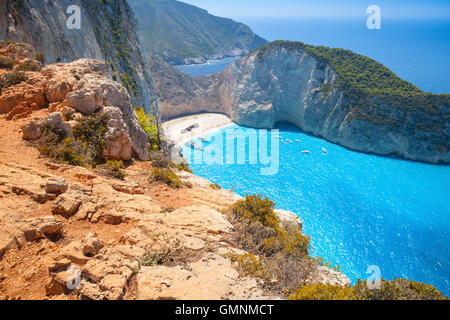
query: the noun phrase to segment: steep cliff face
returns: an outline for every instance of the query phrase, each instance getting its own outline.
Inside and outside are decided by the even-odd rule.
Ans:
[[[259,128],[273,128],[277,122],[284,121],[292,123],[307,132],[354,150],[384,155],[398,156],[408,159],[433,163],[450,163],[450,96],[426,94],[407,82],[400,79],[382,65],[368,58],[343,50],[309,46],[299,43],[277,42],[255,50],[220,73],[204,77],[192,78],[170,69],[160,75],[163,79],[158,80],[157,89],[162,99],[161,112],[164,118],[205,111],[224,113],[238,124]],[[165,81],[170,74],[173,80]]]
[[[143,106],[149,112],[157,112],[157,104],[152,79],[142,46],[136,29],[137,24],[131,9],[125,0],[98,1],[82,0],[63,0],[59,1],[41,0],[4,0],[0,5],[0,40],[22,41],[33,45],[38,53],[43,54],[47,63],[68,62],[81,58],[99,59],[110,63],[115,80],[122,83],[130,93],[133,104]],[[65,22],[70,15],[66,10],[72,5],[77,5],[81,10],[81,29],[70,30]]]
[[[158,102],[161,118],[163,121],[185,115],[195,114],[205,112],[221,113],[229,116],[231,112],[231,104],[229,90],[230,85],[227,85],[230,79],[221,74],[217,74],[210,76],[191,77],[166,63],[154,58],[149,57],[149,62],[154,78],[155,88],[158,98]]]
[[[344,50],[309,46],[299,43],[279,42],[259,49],[229,67],[224,73],[236,81],[232,93],[231,120],[250,127],[272,128],[277,121],[289,121],[305,131],[354,150],[384,155],[400,156],[408,159],[434,163],[450,163],[450,96],[426,94],[410,84],[400,79],[382,65],[368,58]]]
[[[171,0],[128,0],[133,8],[139,23],[146,49],[153,55],[171,64],[182,64],[203,63],[210,59],[220,59],[226,57],[243,55],[257,47],[264,45],[267,41],[257,35],[246,25],[229,19],[217,17],[210,14],[205,10],[179,1]]]

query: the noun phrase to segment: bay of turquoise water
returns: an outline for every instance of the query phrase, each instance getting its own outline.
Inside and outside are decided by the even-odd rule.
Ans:
[[[248,147],[243,151],[247,160],[245,164],[197,164],[193,158],[188,159],[195,174],[206,178],[243,196],[247,194],[263,194],[276,202],[278,208],[293,211],[303,220],[304,232],[312,237],[312,253],[342,267],[343,272],[354,282],[359,278],[366,279],[369,275],[365,273],[370,265],[377,265],[381,270],[381,276],[386,279],[405,278],[434,285],[440,290],[450,294],[450,166],[432,165],[355,152],[306,134],[293,125],[282,123],[277,126],[281,139],[290,139],[294,143],[280,142],[279,172],[274,175],[264,176],[260,174],[261,164],[249,164]],[[216,134],[222,139],[226,129],[222,129]],[[246,131],[259,130],[233,125]],[[185,145],[183,150],[186,156],[189,147]],[[308,149],[312,154],[300,153]],[[206,147],[208,143],[197,140]],[[233,154],[237,158],[237,147]],[[329,153],[322,152],[324,147]]]
[[[355,152],[304,133],[294,126],[285,123],[277,125],[282,139],[289,139],[295,143],[280,143],[280,166],[277,175],[265,176],[260,175],[261,164],[225,165],[190,164],[193,172],[241,195],[261,193],[276,202],[278,208],[292,211],[298,214],[304,222],[304,232],[312,237],[312,253],[340,266],[353,282],[358,278],[365,279],[370,275],[365,273],[370,265],[380,266],[382,277],[388,279],[402,277],[434,285],[446,294],[450,294],[450,166],[431,165]],[[382,20],[382,30],[367,30],[364,20],[292,19],[269,19],[243,18],[238,20],[250,25],[256,33],[269,40],[295,40],[317,45],[345,48],[370,57],[384,64],[402,78],[411,82],[426,91],[437,93],[450,93],[450,20]],[[192,75],[208,74],[224,69],[233,59],[221,61],[211,61],[204,65],[180,66],[183,71]],[[249,132],[258,130],[236,126]],[[312,154],[303,154],[301,150],[310,150]],[[326,155],[321,148],[328,150]],[[218,133],[224,134],[225,128]],[[189,147],[184,146],[185,153]]]

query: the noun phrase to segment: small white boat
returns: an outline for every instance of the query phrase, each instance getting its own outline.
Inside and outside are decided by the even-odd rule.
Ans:
[[[297,139],[296,142],[300,142],[301,141]]]
[[[281,142],[284,142],[283,138],[282,140],[281,138]]]
[[[302,153],[305,153],[310,154],[312,153],[308,150],[303,150]]]
[[[324,153],[328,153],[328,151],[324,148],[322,148],[322,150]]]

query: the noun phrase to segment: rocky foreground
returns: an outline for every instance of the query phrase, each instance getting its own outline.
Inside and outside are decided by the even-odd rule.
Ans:
[[[144,132],[139,125],[128,94],[122,86],[112,80],[109,65],[100,61],[84,59],[65,64],[43,65],[34,59],[35,52],[29,45],[1,42],[0,54],[6,67],[0,70],[2,85],[0,102],[0,299],[260,299],[281,298],[276,295],[265,291],[257,279],[239,274],[228,255],[245,253],[232,239],[233,227],[223,210],[240,198],[229,191],[218,189],[208,181],[183,171],[176,172],[185,185],[182,189],[175,189],[163,184],[149,181],[149,172],[153,169],[147,154],[148,143]],[[105,118],[105,147],[102,155],[104,159],[130,161],[123,179],[112,178],[95,169],[61,163],[43,155],[35,144],[49,130],[58,130],[69,138],[74,136],[80,119],[95,114]],[[350,281],[343,274],[318,266],[308,281],[345,285]],[[280,219],[301,223],[293,213],[279,211]],[[168,262],[160,263],[160,256],[169,251],[176,253]],[[20,77],[16,82],[7,82],[13,75]]]

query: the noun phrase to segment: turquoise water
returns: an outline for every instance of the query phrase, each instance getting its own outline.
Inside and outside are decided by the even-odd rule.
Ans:
[[[191,164],[193,172],[241,195],[261,193],[276,202],[278,208],[294,211],[303,219],[304,232],[312,237],[312,253],[342,267],[343,272],[355,282],[357,278],[367,279],[366,269],[372,264],[380,267],[382,277],[388,279],[403,277],[432,284],[446,293],[450,293],[450,250],[450,167],[425,164],[371,155],[355,152],[306,134],[293,125],[283,123],[278,125],[280,139],[290,139],[294,143],[280,142],[279,173],[267,177],[260,174],[261,164],[248,164],[248,140],[245,152],[247,159],[246,164]],[[233,125],[246,131],[258,130]],[[221,138],[226,128],[218,132]],[[300,153],[308,149],[312,154]],[[189,147],[184,146],[185,155]],[[328,150],[326,155],[321,148]]]

